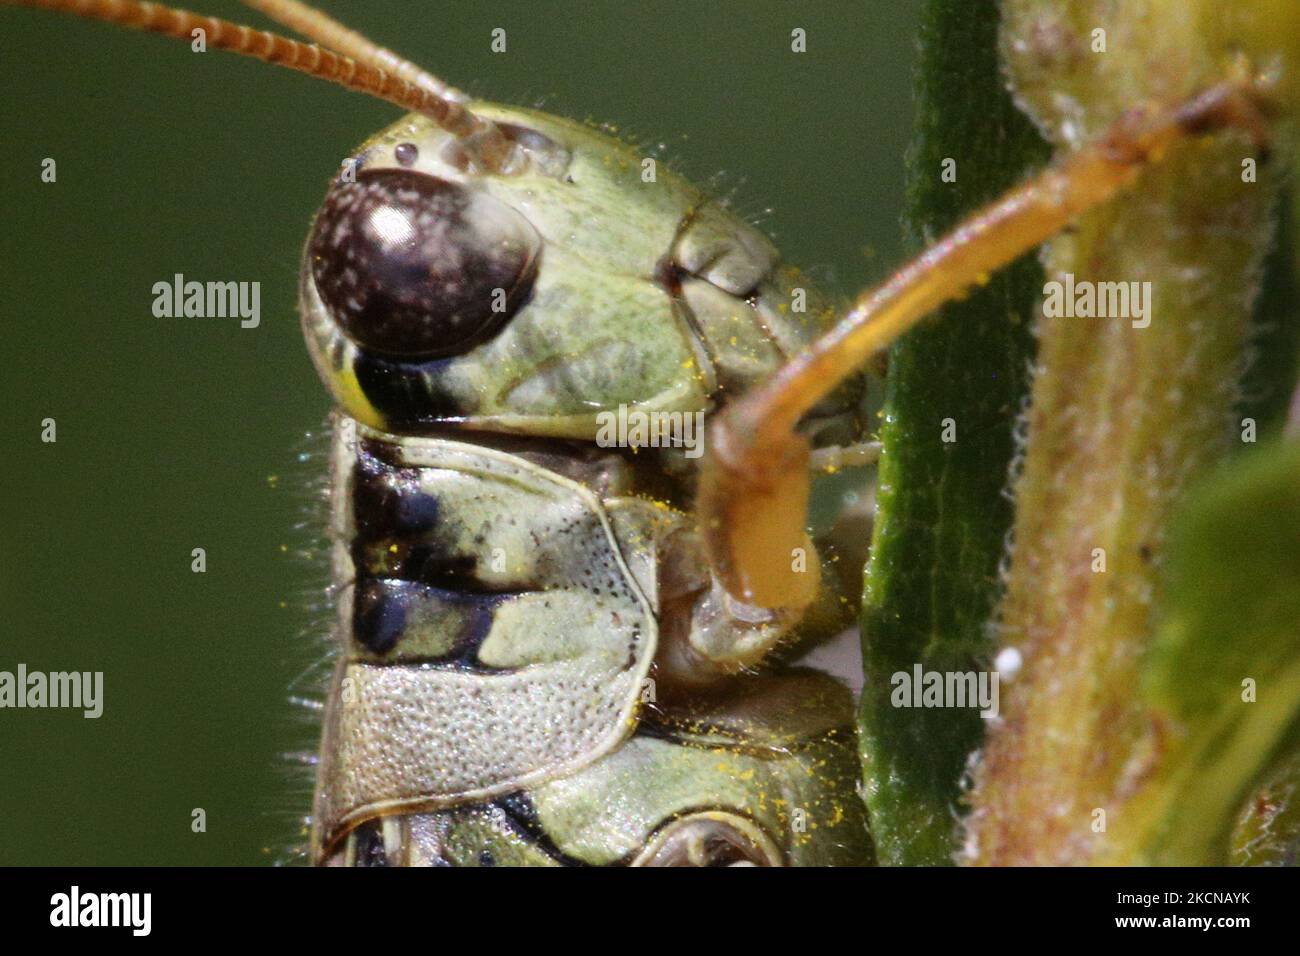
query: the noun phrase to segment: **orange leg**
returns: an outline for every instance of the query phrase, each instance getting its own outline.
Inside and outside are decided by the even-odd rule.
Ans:
[[[711,424],[697,505],[709,560],[728,592],[740,601],[766,608],[799,608],[813,599],[816,577],[798,570],[813,551],[805,530],[809,480],[809,446],[793,429],[803,415],[871,357],[938,308],[1069,225],[1071,221],[1133,184],[1146,166],[1160,161],[1170,148],[1189,137],[1231,125],[1243,127],[1264,140],[1264,90],[1247,80],[1220,83],[1176,108],[1132,112],[1121,117],[1100,140],[1057,163],[967,219],[880,286],[862,295],[837,325],[753,391],[720,413]]]

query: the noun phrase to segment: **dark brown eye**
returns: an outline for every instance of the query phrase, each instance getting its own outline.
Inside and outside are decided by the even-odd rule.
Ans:
[[[462,353],[493,335],[528,298],[536,272],[542,240],[525,217],[490,196],[432,176],[408,170],[386,169],[358,173],[355,182],[338,182],[331,190],[314,224],[308,250],[318,294],[345,334],[364,348],[400,358],[430,358]]]

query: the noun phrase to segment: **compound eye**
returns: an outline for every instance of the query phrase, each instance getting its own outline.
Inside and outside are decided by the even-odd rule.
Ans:
[[[360,172],[354,182],[336,182],[315,221],[307,249],[318,294],[345,335],[368,350],[403,359],[432,358],[462,353],[492,336],[527,301],[534,280],[542,243],[539,234],[521,214],[490,196],[426,174],[408,170],[386,169]]]

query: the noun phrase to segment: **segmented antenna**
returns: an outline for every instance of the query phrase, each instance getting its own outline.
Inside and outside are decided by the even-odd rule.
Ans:
[[[379,46],[365,36],[300,0],[240,0],[246,5],[262,13],[269,18],[325,48],[349,57],[361,63],[376,67],[455,105],[464,105],[468,97],[397,53]]]
[[[423,114],[463,142],[466,152],[490,173],[511,174],[520,171],[525,161],[522,153],[491,121],[475,114],[465,106],[466,96],[422,69],[297,0],[244,0],[248,5],[322,45],[309,44],[233,22],[142,0],[0,0],[0,3],[53,10],[188,41],[196,28],[204,31],[207,45],[302,72]]]

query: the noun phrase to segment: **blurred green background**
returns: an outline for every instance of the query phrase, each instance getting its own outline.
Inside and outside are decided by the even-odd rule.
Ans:
[[[329,406],[301,345],[294,305],[300,245],[331,174],[356,143],[397,117],[393,107],[261,64],[55,14],[0,7],[5,181],[0,200],[0,326],[4,455],[0,521],[0,669],[104,671],[105,709],[98,721],[74,711],[0,710],[0,864],[248,864],[285,859],[310,805],[311,773],[282,756],[314,747],[312,717],[287,699],[316,685],[295,680],[328,652],[322,604],[327,568],[298,554],[314,545],[322,480],[316,440]],[[415,2],[408,0],[331,1],[321,6],[475,95],[608,122],[636,138],[663,143],[672,165],[725,195],[773,234],[785,255],[846,297],[897,262],[904,156],[910,129],[916,0],[812,2],[725,0]],[[157,319],[151,287],[178,272],[197,280],[261,281],[261,327],[245,330],[236,319]],[[201,11],[266,25],[237,3],[210,0]],[[790,53],[792,28],[808,30],[808,53]],[[508,53],[489,52],[494,27],[507,29]],[[57,160],[57,184],[39,182],[44,157]],[[56,418],[58,443],[40,442],[40,422]],[[207,574],[189,570],[194,547],[207,549]],[[206,810],[207,833],[191,833],[191,810]]]

